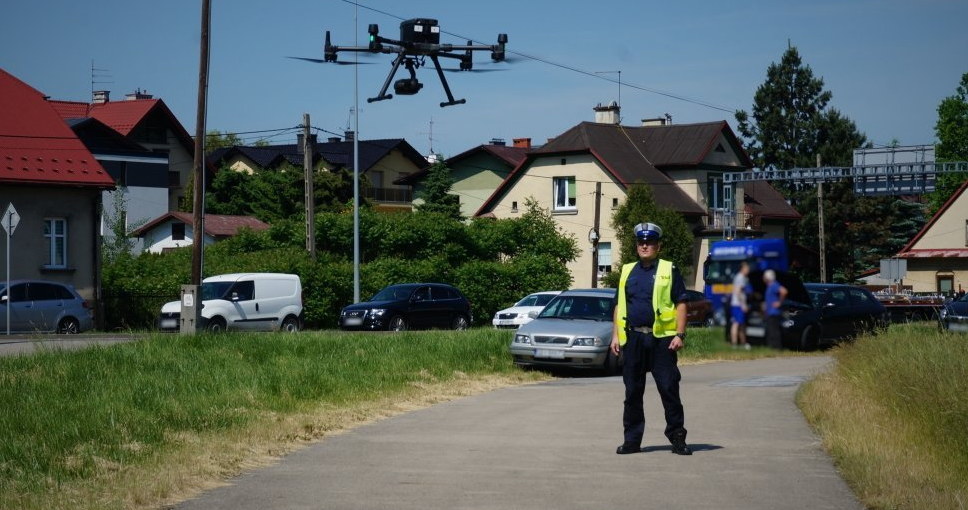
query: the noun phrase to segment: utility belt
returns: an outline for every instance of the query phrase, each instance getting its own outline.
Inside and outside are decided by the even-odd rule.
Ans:
[[[647,334],[653,333],[653,328],[646,326],[640,326],[638,327],[626,327],[626,332],[637,332]]]

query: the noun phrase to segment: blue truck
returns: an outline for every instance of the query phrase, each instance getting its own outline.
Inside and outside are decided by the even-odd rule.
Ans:
[[[709,256],[704,266],[704,294],[712,303],[716,323],[725,324],[727,319],[728,303],[731,295],[733,278],[739,269],[741,262],[746,261],[752,271],[763,271],[770,269],[777,271],[787,271],[789,267],[787,245],[783,239],[749,239],[720,241],[712,243]]]

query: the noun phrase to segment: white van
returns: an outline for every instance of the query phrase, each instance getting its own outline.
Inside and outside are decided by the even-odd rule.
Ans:
[[[200,292],[202,302],[201,317],[198,329],[213,332],[220,332],[228,330],[298,331],[302,323],[302,287],[298,275],[275,273],[235,273],[208,277],[202,281]],[[171,301],[162,306],[158,327],[164,331],[180,331],[181,301]]]

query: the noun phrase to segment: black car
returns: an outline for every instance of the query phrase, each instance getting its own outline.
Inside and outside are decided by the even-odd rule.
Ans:
[[[968,294],[960,296],[956,299],[946,302],[940,312],[940,319],[942,328],[946,330],[963,332],[968,331]]]
[[[339,327],[345,330],[382,330],[401,331],[412,329],[445,328],[459,330],[465,330],[470,324],[472,319],[470,303],[459,290],[450,285],[437,283],[408,283],[388,286],[377,293],[368,301],[349,305],[340,312]]]
[[[813,350],[819,347],[835,344],[842,340],[852,338],[861,333],[870,331],[887,324],[887,310],[867,289],[841,284],[813,283],[803,284],[794,274],[777,272],[777,280],[789,291],[781,307],[782,313],[781,325],[783,345],[787,348],[803,350]],[[748,320],[747,337],[752,344],[765,344],[765,326],[758,299]],[[750,280],[755,296],[761,297],[765,290],[762,273],[750,273]]]

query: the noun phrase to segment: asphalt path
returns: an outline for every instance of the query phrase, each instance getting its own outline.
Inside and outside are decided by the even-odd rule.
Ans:
[[[647,431],[642,454],[616,455],[614,450],[622,441],[622,379],[579,377],[503,389],[442,404],[379,421],[324,440],[289,455],[274,465],[245,473],[224,485],[174,507],[180,510],[311,509],[619,509],[642,508],[687,509],[862,509],[793,402],[799,384],[829,366],[830,357],[816,356],[683,366],[682,393],[693,456],[673,456],[662,432],[664,425],[658,395],[650,378],[646,393]]]
[[[70,350],[85,348],[95,345],[109,345],[138,340],[145,335],[115,334],[84,334],[75,335],[6,335],[0,334],[0,356],[7,356],[26,355],[47,350],[65,349]]]

